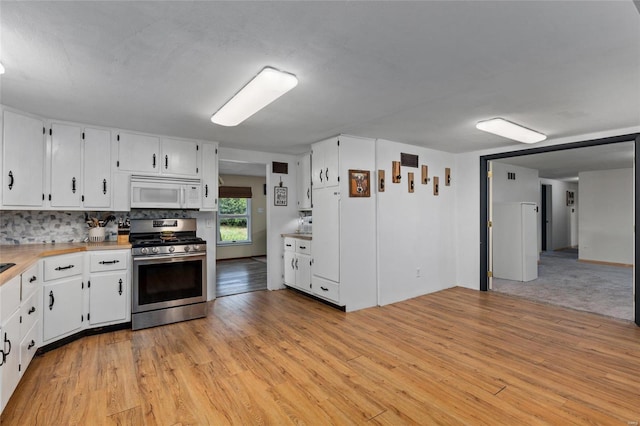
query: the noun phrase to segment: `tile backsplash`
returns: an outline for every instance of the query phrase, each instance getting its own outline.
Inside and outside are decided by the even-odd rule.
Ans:
[[[0,245],[23,244],[60,242],[81,242],[88,238],[88,229],[84,218],[85,212],[79,211],[0,211]],[[129,212],[113,212],[117,219],[123,217],[133,219],[162,218],[191,218],[191,211],[185,210],[143,210],[135,209]],[[106,228],[107,240],[115,240],[117,236],[117,220],[116,223],[109,223]],[[108,212],[91,212],[90,216],[102,217]]]

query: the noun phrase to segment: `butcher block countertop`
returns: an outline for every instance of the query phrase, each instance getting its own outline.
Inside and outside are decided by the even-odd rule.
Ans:
[[[312,234],[296,233],[289,233],[285,234],[281,234],[282,237],[296,238],[299,239],[312,241]]]
[[[114,241],[112,242],[88,243],[71,243],[37,244],[0,245],[0,263],[14,263],[16,265],[0,273],[0,286],[7,282],[14,277],[19,275],[30,267],[41,258],[45,257],[85,251],[120,249],[131,249],[131,243],[119,243]]]

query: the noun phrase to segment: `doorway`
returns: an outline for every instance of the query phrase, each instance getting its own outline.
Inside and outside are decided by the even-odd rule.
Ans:
[[[551,196],[552,186],[547,184],[541,184],[541,205],[540,209],[541,213],[541,250],[546,251],[550,249],[552,240],[551,235],[552,228],[549,221],[552,220],[552,198]]]
[[[629,161],[634,171],[637,160],[636,153],[640,140],[640,135],[635,134],[618,137],[608,138],[562,145],[496,154],[481,157],[481,212],[480,216],[481,224],[481,250],[480,254],[481,264],[480,289],[484,291],[488,291],[491,266],[489,249],[489,230],[487,226],[490,206],[488,199],[489,188],[488,169],[490,162],[494,160],[501,160],[505,161],[535,154],[553,153],[591,147],[598,147],[602,148],[600,152],[613,151],[618,151],[621,145],[611,145],[626,143],[632,147]],[[634,272],[639,256],[639,241],[635,232],[632,236],[632,245],[636,252],[632,258],[633,268],[630,268],[631,274],[631,289],[629,297],[632,303],[632,311],[636,324],[640,325],[640,290],[637,278]],[[631,214],[633,225],[638,221],[639,207],[638,187],[639,183],[638,175],[634,172],[632,176],[634,197],[631,201],[634,210]],[[548,251],[554,246],[549,231],[550,225],[553,219],[547,215],[545,219],[547,226],[544,233],[545,247]],[[579,165],[580,153],[574,150],[575,154],[567,158],[571,159],[562,163],[566,166]],[[594,161],[602,160],[599,155],[588,154],[585,158]],[[549,192],[547,187],[544,199],[549,200]],[[545,210],[549,211],[548,202]],[[561,194],[555,194],[557,198]],[[540,235],[542,240],[542,229]],[[542,187],[538,185],[542,192]],[[541,204],[543,200],[541,196]]]

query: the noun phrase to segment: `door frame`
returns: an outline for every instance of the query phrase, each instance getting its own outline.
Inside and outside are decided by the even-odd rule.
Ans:
[[[487,291],[489,287],[489,273],[490,269],[489,256],[489,229],[488,224],[489,216],[488,187],[489,189],[488,174],[489,170],[488,165],[491,160],[502,159],[549,152],[553,152],[595,146],[627,142],[634,142],[635,153],[634,158],[634,230],[636,224],[640,222],[640,173],[636,172],[639,165],[640,141],[640,132],[624,135],[583,141],[557,145],[505,152],[480,156],[480,268],[480,291]],[[638,234],[634,232],[634,313],[636,325],[640,326],[640,283],[637,278],[636,265],[640,264],[640,241]]]

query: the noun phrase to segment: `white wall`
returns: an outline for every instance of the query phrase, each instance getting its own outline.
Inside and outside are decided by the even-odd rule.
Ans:
[[[296,157],[292,155],[279,154],[219,147],[219,160],[235,161],[261,164],[265,164],[266,172],[267,196],[266,210],[267,216],[267,265],[268,269],[267,286],[269,290],[284,288],[283,281],[283,245],[281,234],[295,232],[298,222],[297,199]],[[281,178],[283,185],[288,188],[288,201],[287,206],[273,206],[273,188],[279,184]],[[272,161],[288,162],[288,174],[272,174]]]
[[[521,167],[494,161],[492,164],[493,170],[493,203],[520,202],[532,202],[538,204],[540,191],[538,170]],[[516,176],[516,180],[511,180],[507,179],[507,172],[513,172]]]
[[[583,172],[579,174],[579,186],[581,205],[581,210],[579,220],[579,259],[584,260],[591,260],[627,264],[633,264],[634,231],[633,204],[633,169],[623,169]]]
[[[579,203],[578,188],[578,184],[573,182],[568,182],[544,178],[540,180],[540,184],[550,185],[552,188],[551,195],[552,213],[550,221],[552,239],[547,248],[549,250],[557,250],[572,247],[578,245],[578,238],[577,234],[578,224],[578,207]],[[574,205],[570,206],[566,206],[566,192],[571,190],[574,194]],[[538,204],[541,205],[541,199]]]
[[[529,149],[531,145],[519,144],[498,149],[486,150],[459,154],[455,155],[455,169],[457,176],[455,188],[455,206],[454,219],[455,237],[456,279],[457,285],[474,289],[480,289],[480,221],[480,156],[504,152]],[[550,146],[595,139],[640,132],[640,126],[635,127],[581,135],[568,138],[552,139],[536,144],[536,147]]]
[[[465,174],[455,162],[454,154],[383,140],[376,140],[376,170],[386,170],[386,191],[378,194],[378,270],[379,304],[383,305],[407,299],[454,286],[456,282],[455,259],[456,198],[455,193]],[[402,167],[402,183],[391,183],[391,161],[400,161],[401,152],[419,155],[419,165],[428,164],[430,177],[440,176],[440,195],[433,196],[433,181],[424,186],[420,181],[421,168]],[[415,176],[415,193],[408,193],[407,172],[413,172]],[[452,167],[452,186],[444,186],[444,167]]]

